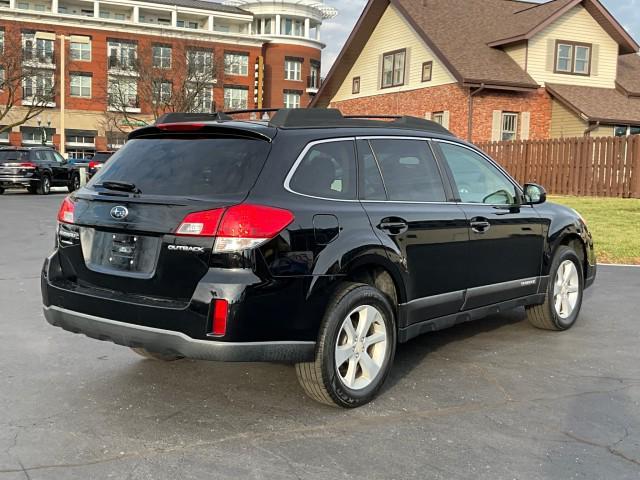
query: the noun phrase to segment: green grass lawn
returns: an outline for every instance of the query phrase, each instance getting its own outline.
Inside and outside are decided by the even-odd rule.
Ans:
[[[553,196],[550,201],[568,206],[578,211],[585,219],[594,237],[596,250],[599,263],[640,264],[640,199],[632,199]]]

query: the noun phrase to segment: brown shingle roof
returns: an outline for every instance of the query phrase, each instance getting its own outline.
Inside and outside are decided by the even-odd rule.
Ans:
[[[627,93],[634,96],[640,96],[640,56],[636,54],[631,54],[619,56],[617,81],[618,85]]]
[[[565,105],[593,122],[599,121],[606,124],[640,124],[640,98],[628,97],[618,90],[601,88],[555,84],[546,84],[547,91],[554,97]]]
[[[504,24],[510,22],[516,12],[525,6],[522,2],[503,0],[429,0],[425,2],[412,0],[391,0],[418,32],[422,32],[430,41],[432,49],[439,50],[455,76],[461,81],[471,83],[482,83],[536,88],[538,84],[513,60],[501,49],[489,47],[488,43],[495,39],[495,32]]]
[[[355,28],[311,106],[327,106],[345,79],[389,4],[396,7],[415,30],[461,84],[470,85],[484,84],[489,88],[535,89],[538,85],[503,49],[497,46],[529,37],[578,4],[582,4],[619,44],[621,52],[638,52],[638,45],[601,4],[599,0],[554,0],[541,4],[515,0],[369,0],[367,5]],[[630,76],[623,82],[640,92],[640,80]]]

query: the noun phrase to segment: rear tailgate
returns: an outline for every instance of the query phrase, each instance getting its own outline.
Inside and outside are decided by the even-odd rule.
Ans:
[[[176,236],[177,228],[190,213],[213,210],[241,203],[245,199],[261,171],[270,149],[270,144],[265,140],[165,134],[136,139],[129,142],[113,157],[88,185],[73,197],[73,223],[59,223],[60,261],[65,278],[81,286],[159,299],[189,301],[197,285],[208,270],[214,241],[212,237]],[[136,186],[131,192],[107,189],[108,182],[118,182]]]

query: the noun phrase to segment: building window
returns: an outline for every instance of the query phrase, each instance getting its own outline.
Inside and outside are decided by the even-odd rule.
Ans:
[[[86,42],[70,42],[70,55],[72,60],[81,61],[91,61],[91,45],[90,41]]]
[[[49,39],[36,38],[35,33],[24,33],[22,37],[23,47],[23,57],[25,61],[31,61],[43,64],[54,64],[54,41]]]
[[[179,27],[182,28],[197,29],[199,28],[199,24],[197,22],[181,20],[178,20],[176,24],[178,28]]]
[[[302,61],[298,59],[285,59],[285,80],[301,81]]]
[[[434,112],[432,116],[432,121],[439,124],[440,125],[444,125],[444,112],[442,111],[440,112]]]
[[[172,82],[168,81],[158,81],[154,81],[152,86],[153,90],[152,95],[153,96],[152,100],[155,105],[166,105],[170,103],[172,96]]]
[[[617,137],[622,137],[634,135],[640,135],[640,126],[634,126],[625,125],[621,126],[614,126],[614,135]]]
[[[358,94],[360,93],[361,83],[361,77],[354,77],[352,81],[352,94]]]
[[[224,108],[227,110],[244,110],[248,108],[248,88],[228,87],[224,87]]]
[[[137,87],[137,83],[136,79],[118,77],[109,79],[108,92],[109,105],[110,107],[119,111],[130,109],[138,109],[139,107]]]
[[[382,88],[386,88],[400,86],[404,85],[405,81],[405,67],[406,49],[388,53],[383,55]]]
[[[126,70],[135,70],[137,67],[137,43],[132,42],[112,40],[108,42],[109,69]]]
[[[249,55],[245,53],[225,53],[225,74],[243,76],[247,76],[248,74]]]
[[[187,62],[192,74],[213,76],[213,52],[209,50],[189,50],[187,53]]]
[[[0,54],[4,53],[4,38],[5,34],[4,30],[0,29]]]
[[[301,102],[301,92],[295,91],[284,91],[284,108],[300,108]]]
[[[592,45],[566,41],[558,41],[556,45],[556,54],[555,73],[560,73],[582,75],[590,76],[591,66],[591,59]]]
[[[168,46],[154,45],[153,48],[153,65],[155,68],[170,69],[172,64],[172,48]]]
[[[73,72],[70,76],[70,94],[72,97],[91,98],[92,94],[92,76],[85,74],[73,74]]]
[[[211,113],[213,108],[212,86],[198,86],[199,89],[196,93],[193,89],[197,87],[188,87],[188,91],[189,95],[194,95],[193,108],[191,113]]]
[[[517,135],[518,113],[512,113],[502,112],[502,118],[501,141],[511,141],[517,139]]]
[[[54,82],[54,73],[51,71],[40,71],[23,79],[23,100],[41,103],[48,103],[53,102],[54,98],[53,84]]]
[[[308,83],[307,87],[311,89],[319,89],[321,85],[320,67],[320,63],[312,60],[310,67],[310,74],[308,79]]]
[[[8,130],[1,131],[0,134],[0,143],[9,143],[9,135],[10,131],[7,129]],[[0,126],[0,128],[3,128],[5,126]]]
[[[429,62],[424,62],[422,66],[422,82],[430,82],[432,79],[433,62],[431,61],[427,61]]]

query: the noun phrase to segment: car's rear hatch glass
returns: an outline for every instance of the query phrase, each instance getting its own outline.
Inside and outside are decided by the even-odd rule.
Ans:
[[[78,235],[75,241],[69,240],[59,254],[70,261],[62,263],[75,271],[68,273],[80,283],[97,287],[156,297],[190,298],[196,284],[207,273],[213,242],[212,238],[176,237],[174,232],[189,213],[215,209],[242,203],[259,176],[270,150],[269,141],[240,138],[156,136],[131,140],[107,162],[86,187],[75,195],[74,227]],[[127,191],[110,189],[111,181],[135,186],[135,190]],[[169,248],[176,245],[194,247],[190,250]]]

